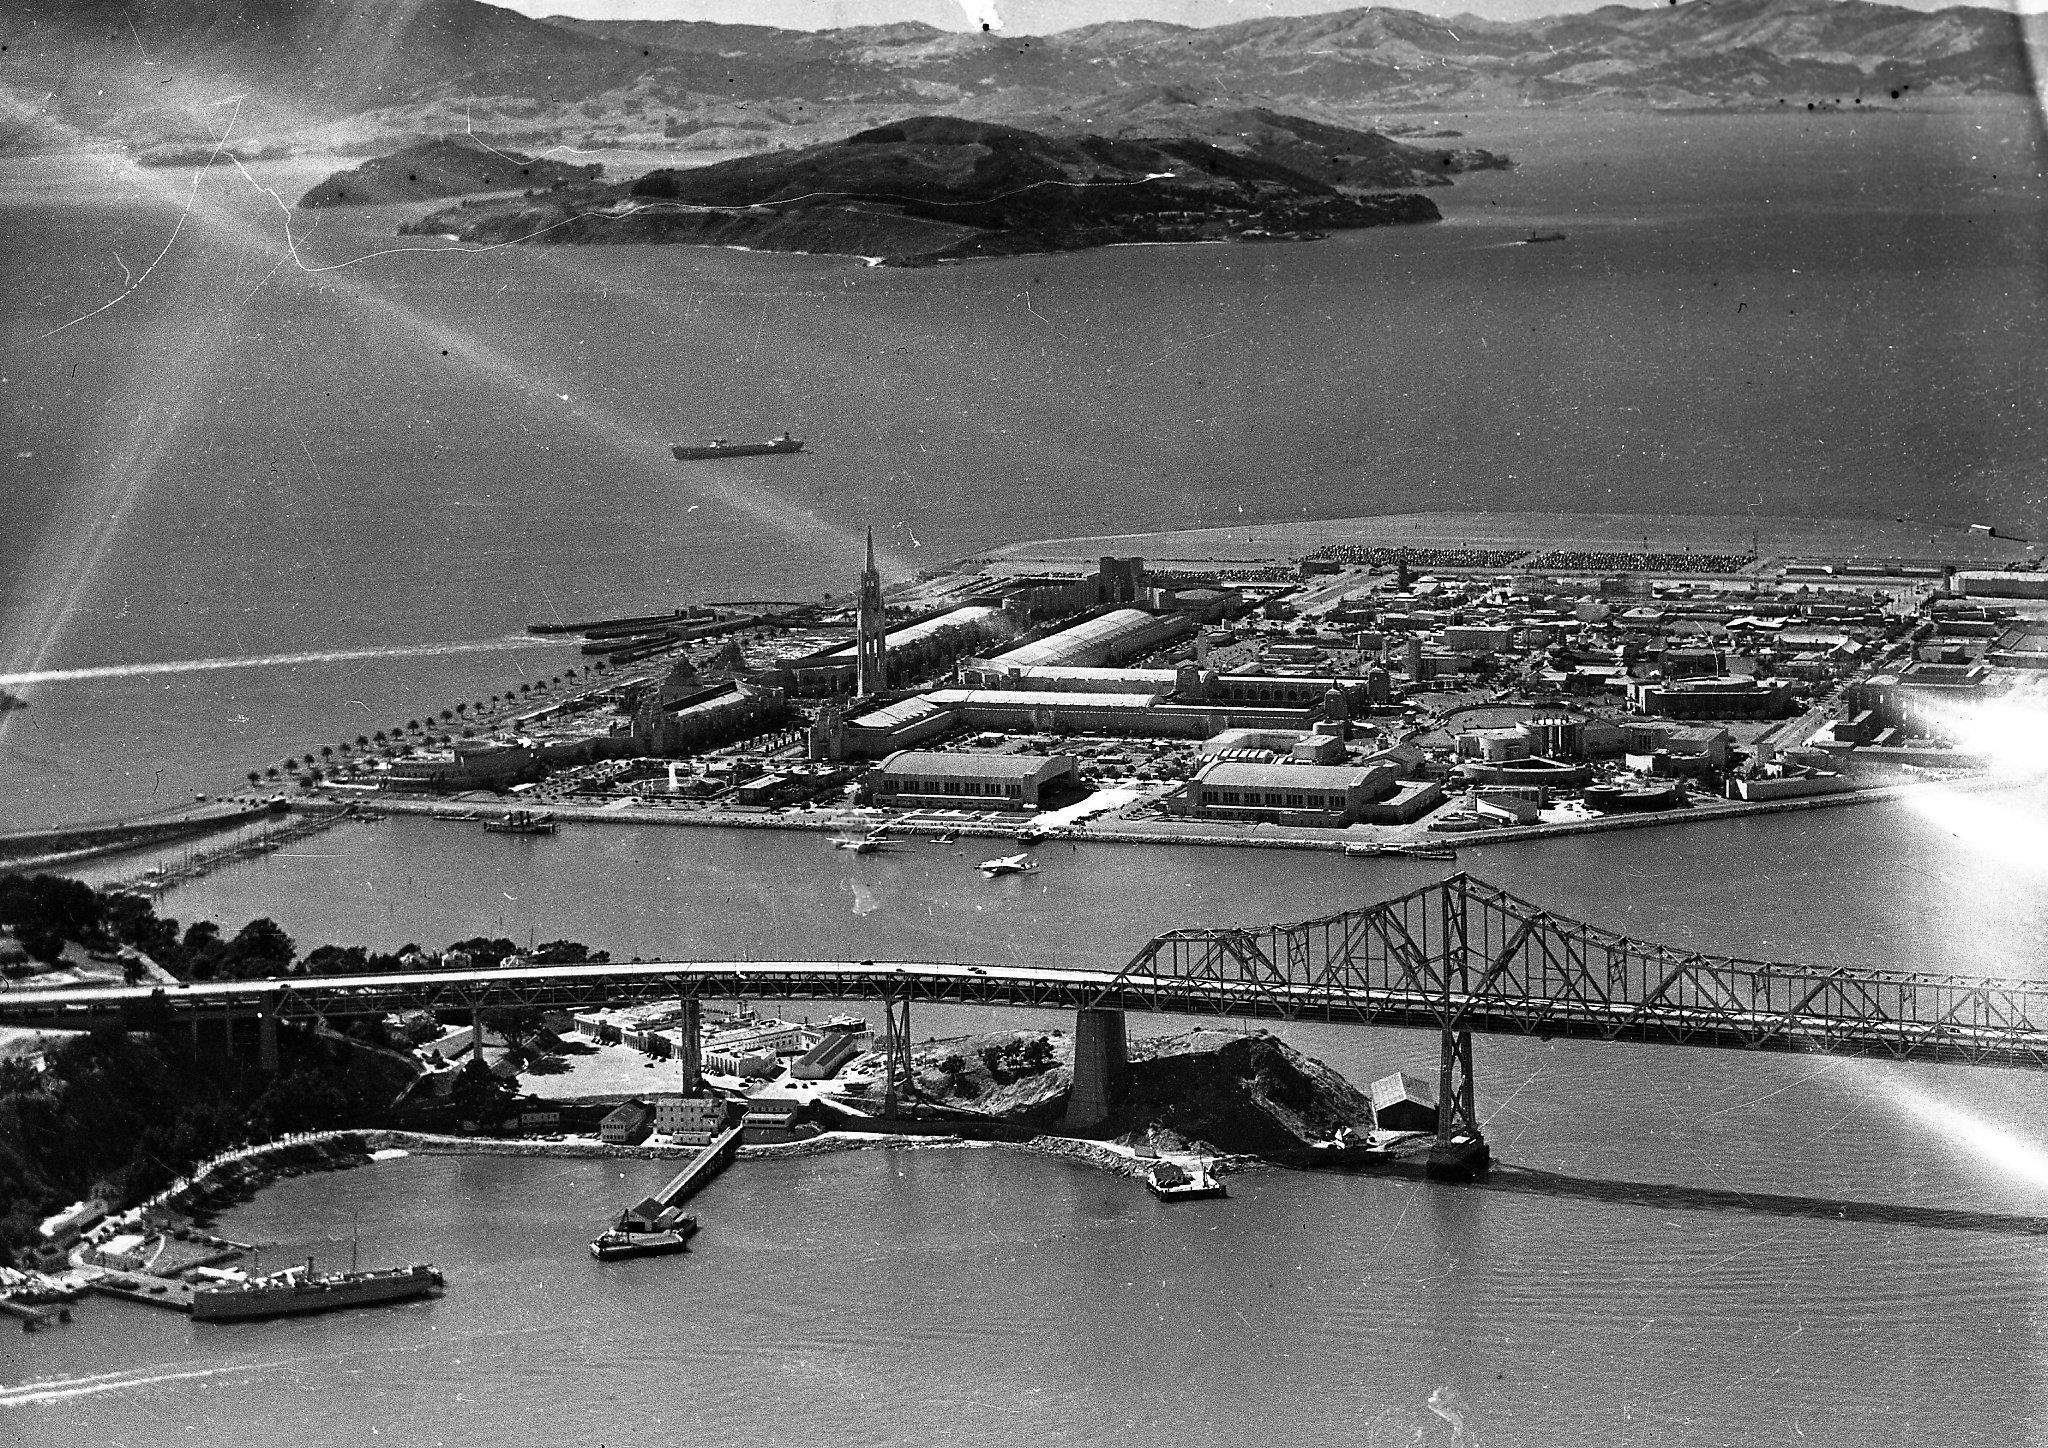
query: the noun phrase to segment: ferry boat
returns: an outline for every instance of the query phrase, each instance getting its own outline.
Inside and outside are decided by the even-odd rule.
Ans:
[[[1211,1173],[1205,1163],[1198,1161],[1188,1164],[1162,1159],[1149,1170],[1146,1179],[1147,1188],[1162,1201],[1176,1201],[1226,1197],[1228,1192],[1222,1181]]]
[[[507,813],[499,820],[486,820],[483,827],[487,832],[516,834],[554,834],[557,829],[557,823],[552,815],[525,810],[516,810]]]
[[[323,1312],[438,1295],[444,1285],[442,1274],[430,1264],[362,1272],[316,1274],[310,1257],[305,1266],[235,1284],[196,1287],[192,1293],[191,1317],[203,1321],[240,1320]]]
[[[678,460],[697,460],[733,456],[752,456],[772,454],[793,454],[801,451],[805,444],[786,433],[765,443],[731,443],[719,437],[707,445],[676,444],[671,447],[672,456]]]
[[[618,1224],[602,1233],[590,1243],[591,1255],[601,1261],[620,1260],[640,1256],[663,1255],[687,1250],[688,1239],[698,1230],[698,1220],[694,1214],[665,1212],[653,1223],[637,1222],[636,1225],[649,1226],[654,1230],[635,1231],[627,1225],[632,1216],[630,1211],[622,1216]]]

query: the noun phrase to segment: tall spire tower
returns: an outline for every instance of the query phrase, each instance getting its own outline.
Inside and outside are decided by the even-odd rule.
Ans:
[[[880,578],[875,559],[871,526],[867,531],[866,565],[861,577],[857,617],[856,664],[856,693],[864,697],[879,692],[887,686],[886,617]]]

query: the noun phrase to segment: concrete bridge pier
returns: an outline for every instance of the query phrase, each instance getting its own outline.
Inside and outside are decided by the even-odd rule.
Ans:
[[[258,1044],[260,1069],[267,1073],[274,1073],[279,1070],[278,1017],[271,1011],[267,1009],[258,1015]]]
[[[885,1023],[884,1041],[885,1069],[883,1112],[885,1117],[895,1117],[904,1096],[915,1098],[916,1088],[910,1048],[909,1019],[910,1001],[908,995],[884,997]]]
[[[1081,1130],[1098,1124],[1107,1118],[1129,1075],[1125,1015],[1121,1009],[1090,1009],[1077,1010],[1071,1092],[1062,1127]]]
[[[682,1093],[687,1096],[699,1095],[701,1087],[702,1038],[701,1029],[701,1002],[696,996],[686,996],[681,999],[681,1016],[677,1026],[677,1034],[683,1078]]]
[[[1490,1167],[1490,1149],[1482,1137],[1476,1112],[1470,1031],[1445,1029],[1441,1037],[1437,1135],[1424,1167],[1428,1177],[1454,1181],[1484,1175]]]

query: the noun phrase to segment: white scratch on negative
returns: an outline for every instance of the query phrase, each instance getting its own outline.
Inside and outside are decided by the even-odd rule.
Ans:
[[[159,253],[144,270],[127,285],[122,292],[102,305],[43,334],[37,340],[46,340],[79,323],[101,314],[125,300],[140,287],[174,246],[198,199],[199,188],[205,176],[222,153],[238,119],[241,106],[241,97],[233,97],[235,109],[207,161],[195,174],[190,193],[170,236]]]

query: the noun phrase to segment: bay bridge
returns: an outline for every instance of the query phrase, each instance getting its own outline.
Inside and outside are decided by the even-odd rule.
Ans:
[[[0,1024],[72,1030],[159,1030],[217,1021],[231,1051],[241,1023],[253,1021],[260,1063],[274,1070],[278,1026],[421,1009],[437,1011],[572,1010],[672,999],[869,999],[885,1006],[886,1114],[910,1079],[909,1010],[914,1002],[1070,1009],[1078,1014],[1068,1124],[1082,1129],[1108,1116],[1126,1069],[1124,1018],[1131,1011],[1434,1029],[1440,1036],[1438,1131],[1431,1164],[1448,1176],[1486,1168],[1474,1093],[1472,1036],[1493,1033],[1757,1051],[1804,1052],[2024,1068],[2048,1067],[2048,981],[1745,960],[1632,939],[1550,911],[1463,872],[1392,899],[1296,924],[1180,930],[1157,936],[1120,967],[1095,969],[937,961],[706,960],[560,965],[53,990],[0,992]]]

